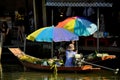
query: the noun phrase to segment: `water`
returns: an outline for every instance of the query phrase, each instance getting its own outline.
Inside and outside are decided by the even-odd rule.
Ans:
[[[59,73],[56,75],[52,73],[48,73],[34,72],[11,72],[13,73],[9,72],[5,72],[4,74],[3,72],[3,79],[1,80],[120,80],[119,76],[117,75],[113,75],[115,74],[110,73],[103,75],[102,73],[98,74],[100,73],[97,74],[91,73],[81,73],[83,74],[79,73],[66,73],[62,74],[64,73]]]
[[[105,70],[96,71],[92,72],[76,73],[62,73],[54,74],[51,72],[38,72],[32,71],[24,72],[21,67],[23,66],[16,65],[18,66],[14,65],[3,65],[3,68],[0,69],[2,69],[0,75],[1,73],[1,80],[120,80],[119,74],[115,75],[113,71]]]
[[[85,74],[71,74],[73,73],[67,74],[61,74],[55,75],[51,73],[42,73],[38,72],[40,73],[36,72],[16,72],[12,73],[8,72],[9,73],[4,73],[3,76],[4,77],[0,80],[120,80],[120,78],[118,76],[114,75],[106,76],[107,75],[102,76],[104,75],[97,75],[91,74],[93,75]]]

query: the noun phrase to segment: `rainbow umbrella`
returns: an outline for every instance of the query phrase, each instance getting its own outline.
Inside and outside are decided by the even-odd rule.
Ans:
[[[86,19],[82,17],[76,17],[78,16],[74,17],[70,17],[61,22],[58,23],[57,26],[58,27],[66,29],[73,33],[74,33],[79,36],[87,36],[91,35],[95,32],[97,31],[97,26],[93,23]]]
[[[78,40],[80,38],[78,36],[74,34],[69,31],[62,28],[55,27],[53,26],[49,26],[51,27],[47,27],[41,28],[28,35],[27,38],[28,40],[40,42],[52,42],[52,46],[51,49],[52,47],[51,52],[51,57],[53,57],[53,40],[55,42],[70,41],[74,40]]]
[[[77,35],[74,34],[69,31],[62,28],[60,28],[52,26],[53,27],[47,27],[41,28],[28,35],[27,38],[28,40],[40,42],[54,42],[52,41],[57,42],[67,41],[78,40],[79,39]]]

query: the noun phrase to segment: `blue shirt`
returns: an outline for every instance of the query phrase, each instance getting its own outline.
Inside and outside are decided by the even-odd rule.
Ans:
[[[70,50],[66,50],[66,56],[65,67],[69,67],[74,66],[73,63],[73,58],[76,53],[75,51]]]

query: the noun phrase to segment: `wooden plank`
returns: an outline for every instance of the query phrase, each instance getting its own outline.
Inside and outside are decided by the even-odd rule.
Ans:
[[[24,52],[19,49],[21,48],[7,48],[16,56],[23,56],[24,54]]]

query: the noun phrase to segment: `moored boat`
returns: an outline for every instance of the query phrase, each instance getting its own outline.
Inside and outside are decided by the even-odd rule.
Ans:
[[[94,67],[91,65],[86,64],[79,66],[69,67],[65,67],[63,61],[55,58],[51,59],[40,59],[26,54],[18,48],[9,48],[10,51],[18,58],[25,68],[33,69],[37,70],[52,71],[60,72],[67,71],[77,72],[86,71],[96,70],[100,70],[102,68]]]

